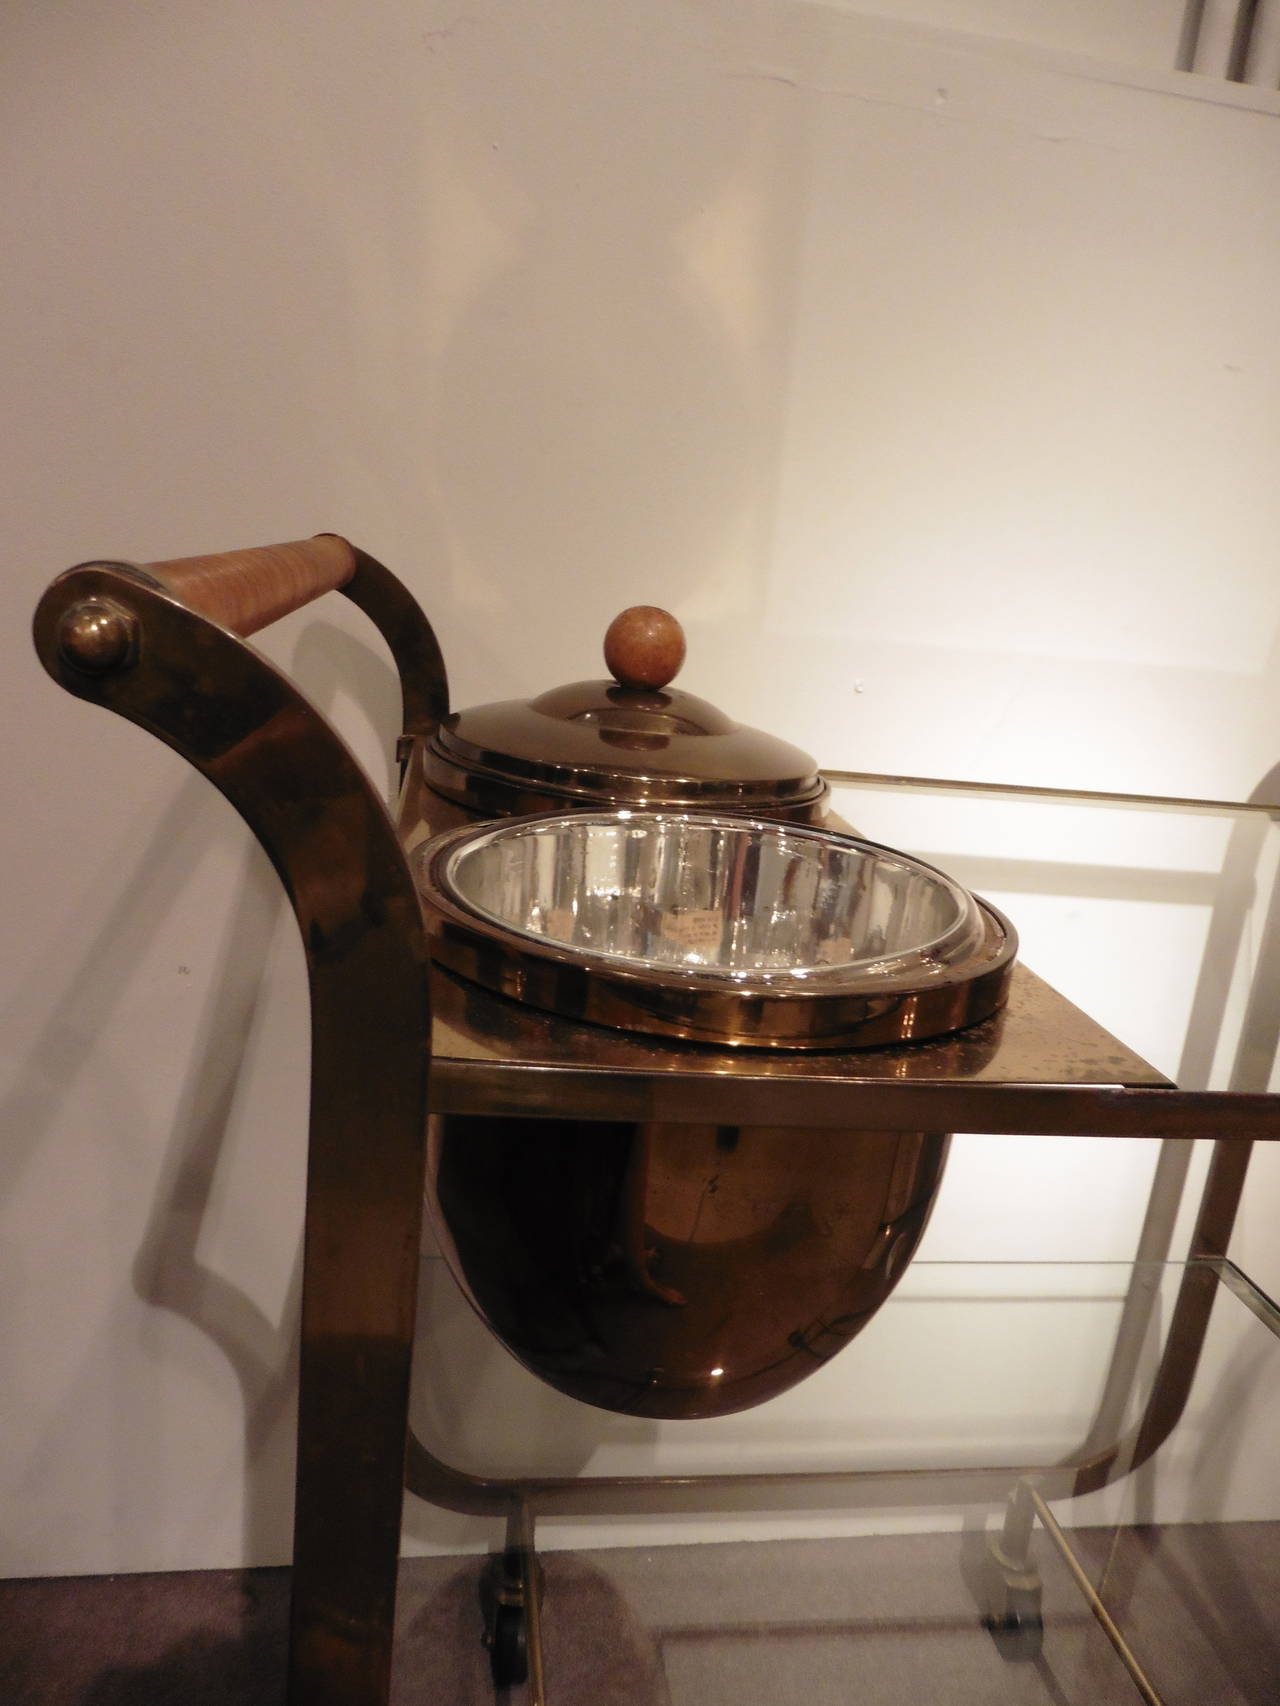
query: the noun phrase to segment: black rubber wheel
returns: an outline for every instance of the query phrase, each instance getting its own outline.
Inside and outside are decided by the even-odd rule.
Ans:
[[[496,1608],[490,1651],[491,1672],[496,1687],[503,1688],[521,1685],[527,1680],[528,1670],[527,1629],[524,1608],[517,1605],[499,1604]]]
[[[1014,1605],[1003,1618],[989,1618],[984,1621],[1002,1658],[1009,1662],[1030,1662],[1040,1657],[1043,1648],[1044,1626],[1038,1607],[1022,1609]]]

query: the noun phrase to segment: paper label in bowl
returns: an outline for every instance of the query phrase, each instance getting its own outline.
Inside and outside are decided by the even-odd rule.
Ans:
[[[671,942],[684,949],[697,949],[713,947],[719,945],[723,920],[723,914],[718,909],[678,909],[667,913],[663,921],[663,933]]]

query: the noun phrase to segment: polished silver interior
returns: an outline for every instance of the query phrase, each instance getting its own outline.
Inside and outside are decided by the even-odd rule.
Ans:
[[[442,877],[455,899],[484,918],[524,938],[642,967],[739,980],[919,978],[925,983],[970,951],[984,929],[976,903],[962,887],[904,855],[825,830],[701,813],[644,813],[620,811],[512,821],[467,838],[450,855]]]

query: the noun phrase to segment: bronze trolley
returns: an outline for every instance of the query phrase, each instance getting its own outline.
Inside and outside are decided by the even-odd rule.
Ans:
[[[536,1516],[610,1507],[669,1512],[715,1508],[744,1491],[816,1506],[860,1484],[904,1504],[940,1483],[957,1502],[1011,1498],[999,1549],[1011,1623],[1025,1615],[1026,1545],[1034,1520],[1061,1541],[1045,1500],[1094,1490],[1140,1466],[1168,1436],[1185,1406],[1218,1285],[1226,1284],[1269,1322],[1275,1309],[1226,1254],[1254,1139],[1280,1139],[1280,1099],[1260,1093],[1181,1092],[1009,956],[994,1013],[927,1044],[893,1041],[862,1051],[699,1050],[670,1035],[630,1035],[520,1005],[433,965],[413,859],[430,837],[490,811],[485,765],[462,766],[436,738],[450,710],[441,650],[417,603],[390,571],[344,540],[328,534],[297,543],[158,564],[84,563],[56,579],[36,611],[35,641],[46,670],[69,691],[138,723],[179,752],[231,800],[273,861],[300,925],[310,989],[312,1052],[289,1688],[299,1706],[383,1706],[388,1697],[403,1487],[452,1510],[506,1518],[507,1547],[489,1573],[489,1618],[496,1681],[523,1680],[526,1633],[531,1700],[544,1700],[534,1530]],[[1214,1139],[1213,1156],[1157,1377],[1140,1420],[1117,1438],[1100,1425],[1070,1460],[1040,1467],[520,1479],[477,1477],[441,1463],[409,1431],[407,1406],[430,1120],[582,1122],[825,1131],[833,1144],[872,1130],[898,1146],[943,1131]],[[245,637],[325,592],[338,590],[361,607],[386,639],[399,673],[403,702],[399,828],[336,732]],[[775,818],[822,824],[825,780],[803,775]],[[1112,1367],[1120,1383],[1147,1305],[1138,1287],[1127,1302]],[[515,790],[524,810],[556,809],[564,790],[529,772]],[[1139,1258],[1162,1259],[1169,1227],[1149,1218]],[[1143,1691],[1148,1688],[1114,1627],[1107,1629]],[[456,781],[451,804],[432,792],[443,770]],[[830,781],[901,781],[828,771]],[[928,1202],[912,1222],[910,1246],[922,1230]]]

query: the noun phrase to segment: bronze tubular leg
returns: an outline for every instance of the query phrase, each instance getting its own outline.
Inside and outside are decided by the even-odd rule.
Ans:
[[[73,694],[125,716],[173,747],[230,799],[270,855],[292,903],[304,944],[311,997],[312,1060],[289,1697],[294,1706],[382,1706],[388,1698],[421,1218],[430,1022],[426,950],[417,898],[386,809],[345,745],[294,687],[236,634],[179,603],[152,574],[119,564],[89,564],[63,575],[47,592],[35,618],[36,646],[49,673]],[[303,587],[298,603],[336,583],[330,573]],[[235,557],[237,596],[256,555]],[[284,548],[289,566],[309,560],[307,544]],[[345,542],[333,541],[311,555],[332,559]],[[251,610],[242,627],[260,626]],[[443,678],[427,687],[443,696]]]

